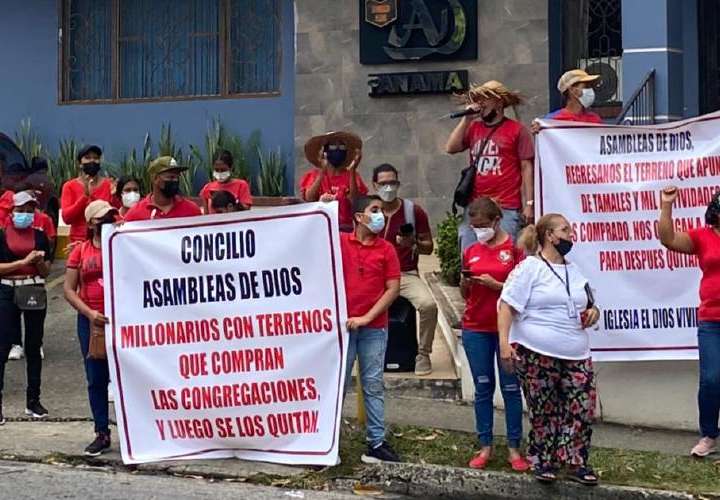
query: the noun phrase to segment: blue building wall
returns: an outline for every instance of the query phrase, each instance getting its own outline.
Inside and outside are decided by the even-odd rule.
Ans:
[[[292,0],[282,0],[283,37],[280,97],[171,101],[151,103],[59,105],[58,86],[58,0],[1,0],[0,5],[0,131],[12,135],[23,118],[29,117],[45,143],[56,151],[59,139],[72,137],[83,143],[96,143],[104,146],[107,159],[116,161],[131,148],[140,149],[147,131],[157,140],[162,123],[171,123],[177,143],[186,149],[187,144],[201,145],[210,120],[218,116],[226,127],[238,135],[247,136],[254,130],[261,130],[264,149],[281,147],[288,160],[289,187],[294,186],[293,131],[294,97],[294,8]]]

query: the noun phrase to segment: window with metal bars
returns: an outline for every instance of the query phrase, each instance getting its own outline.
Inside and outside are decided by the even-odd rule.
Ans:
[[[265,95],[277,95],[280,89],[281,39],[281,0],[63,0],[61,26],[61,103],[123,102],[143,100],[163,100]]]

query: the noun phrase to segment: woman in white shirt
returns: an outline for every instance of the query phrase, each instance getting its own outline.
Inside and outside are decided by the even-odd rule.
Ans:
[[[560,214],[546,214],[533,226],[528,226],[518,239],[530,256],[517,266],[506,281],[501,295],[498,318],[500,356],[505,370],[515,370],[522,383],[530,419],[528,458],[534,466],[536,479],[545,482],[554,481],[560,467],[570,467],[570,478],[587,485],[598,484],[597,476],[588,465],[588,459],[596,399],[596,394],[587,328],[593,326],[599,318],[599,311],[594,305],[588,282],[574,264],[565,260],[565,256],[572,248],[573,231],[568,221]]]

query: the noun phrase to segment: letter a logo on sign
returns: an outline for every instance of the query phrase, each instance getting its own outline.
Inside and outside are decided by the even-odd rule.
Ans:
[[[365,16],[366,22],[375,26],[382,28],[394,22],[397,18],[397,0],[366,0],[365,7]]]

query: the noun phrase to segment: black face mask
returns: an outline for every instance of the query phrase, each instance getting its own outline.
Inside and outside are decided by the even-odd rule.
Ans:
[[[705,215],[705,221],[708,226],[717,227],[720,225],[720,192],[714,196],[712,200],[708,206]]]
[[[172,198],[179,194],[180,190],[180,184],[179,180],[171,180],[173,181],[165,180],[162,188],[160,188],[160,192],[167,198]]]
[[[487,124],[492,123],[497,119],[498,114],[497,110],[493,109],[486,115],[482,116],[482,118],[483,122]]]
[[[573,246],[573,242],[562,238],[560,238],[558,243],[554,244],[555,249],[557,250],[560,255],[564,257],[566,255],[570,252]]]
[[[328,162],[334,167],[338,167],[344,163],[347,157],[347,150],[335,149],[333,150],[327,150],[326,154]]]
[[[83,172],[89,176],[91,177],[95,177],[99,172],[101,167],[100,168],[100,164],[97,162],[93,162],[89,163],[86,163],[82,165]]]

